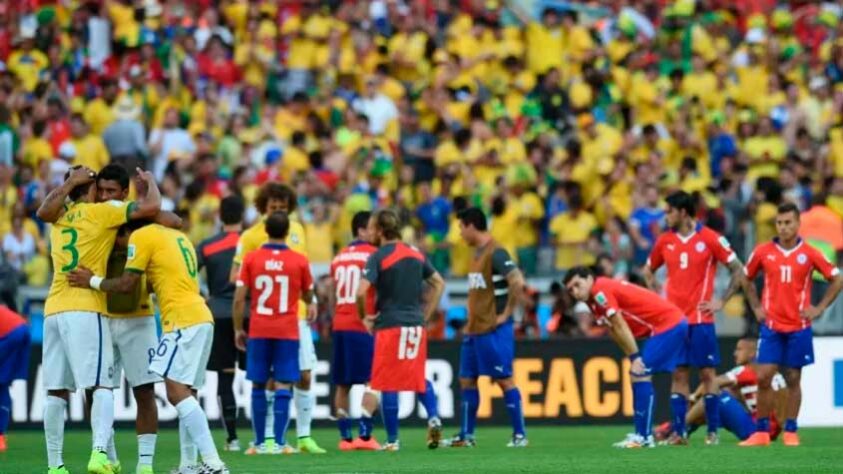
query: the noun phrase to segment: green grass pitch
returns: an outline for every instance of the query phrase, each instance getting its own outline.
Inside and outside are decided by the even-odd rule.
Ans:
[[[719,473],[798,473],[843,472],[843,429],[801,429],[802,448],[785,448],[780,443],[768,448],[739,448],[731,435],[724,433],[719,447],[706,447],[699,433],[693,437],[690,447],[659,447],[654,449],[625,451],[611,448],[610,444],[622,438],[627,428],[615,426],[607,427],[592,426],[588,427],[528,427],[530,446],[525,449],[506,449],[508,429],[481,427],[478,431],[478,447],[473,449],[443,449],[429,451],[424,444],[425,432],[417,427],[402,429],[402,450],[397,453],[362,452],[343,453],[336,450],[336,429],[319,429],[313,434],[322,446],[330,450],[327,455],[246,456],[241,453],[221,453],[232,473],[371,472],[486,472],[659,473],[707,472]],[[0,474],[46,473],[46,459],[43,435],[40,431],[13,431],[8,438],[9,451],[0,455]],[[64,459],[72,474],[84,473],[90,450],[90,434],[79,429],[66,433]],[[178,462],[178,433],[168,429],[159,435],[154,472],[167,474]],[[122,430],[118,432],[118,449],[125,473],[132,474],[136,463],[136,447],[134,431]],[[244,429],[239,431],[244,439],[249,432]],[[222,435],[217,431],[214,436],[221,442]]]

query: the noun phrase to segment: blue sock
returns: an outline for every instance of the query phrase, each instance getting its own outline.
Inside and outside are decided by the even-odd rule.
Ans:
[[[371,437],[373,429],[374,422],[373,417],[368,414],[364,411],[359,421],[359,437],[364,440],[368,441]]]
[[[289,422],[289,413],[290,401],[292,397],[292,392],[288,389],[280,389],[275,391],[273,408],[274,414],[274,426],[273,426],[276,443],[283,447],[286,443],[286,433]]]
[[[514,435],[524,435],[525,431],[524,420],[522,410],[522,402],[520,392],[516,386],[504,393],[504,399],[507,410],[509,413]]]
[[[633,395],[634,421],[636,434],[646,438],[651,435],[652,425],[652,414],[654,399],[654,391],[652,381],[639,381],[632,383]]]
[[[11,401],[9,388],[9,384],[0,384],[0,435],[4,435],[7,431],[10,419],[11,409]]]
[[[264,388],[253,388],[252,393],[251,402],[253,431],[255,435],[255,445],[258,446],[264,443],[265,439],[266,418],[268,409],[266,393]]]
[[[720,418],[719,399],[717,395],[713,394],[708,394],[704,396],[705,411],[708,429],[708,433],[717,433],[720,425]]]
[[[673,393],[671,396],[670,401],[672,413],[672,419],[673,429],[675,433],[683,437],[687,436],[686,424],[685,422],[687,410],[687,399],[684,395],[677,393]]]
[[[793,419],[787,419],[785,423],[785,428],[783,429],[787,432],[794,432],[798,431],[797,420]]]
[[[761,432],[765,432],[769,433],[770,431],[770,421],[768,417],[764,417],[762,418],[758,418],[756,424],[756,431]]]
[[[476,387],[471,389],[462,389],[462,408],[461,435],[464,437],[473,437],[475,429],[478,407],[479,409],[479,391]]]
[[[352,438],[352,422],[347,416],[343,416],[337,418],[337,424],[340,434],[341,439],[349,442]]]
[[[428,419],[437,418],[439,417],[438,412],[438,407],[437,398],[433,388],[432,383],[428,380],[426,380],[426,390],[423,394],[419,394],[420,400],[426,411],[428,415]]]
[[[382,392],[382,414],[387,435],[387,443],[395,443],[398,439],[399,424],[398,413],[399,409],[398,394],[397,392]]]

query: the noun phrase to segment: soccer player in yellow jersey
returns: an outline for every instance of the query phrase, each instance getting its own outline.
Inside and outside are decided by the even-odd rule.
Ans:
[[[48,390],[44,418],[45,439],[47,445],[49,474],[67,474],[62,458],[65,413],[70,392],[80,388],[92,390],[91,422],[93,434],[93,448],[87,471],[94,474],[111,474],[112,466],[105,451],[112,434],[114,400],[112,391],[113,361],[111,334],[102,316],[106,311],[106,300],[103,294],[89,289],[70,287],[68,273],[81,266],[87,266],[102,274],[105,270],[108,255],[113,246],[118,228],[131,219],[154,217],[160,209],[160,194],[151,173],[140,172],[141,179],[147,183],[147,194],[138,203],[113,201],[96,203],[96,187],[93,181],[95,175],[91,169],[77,166],[67,172],[64,183],[47,196],[38,211],[38,217],[47,222],[54,222],[50,235],[51,258],[55,272],[46,301],[43,343],[44,386]]]
[[[164,378],[169,402],[176,407],[179,418],[181,450],[181,461],[178,473],[229,474],[228,470],[221,460],[211,435],[207,419],[196,397],[196,391],[204,385],[206,369],[213,340],[213,317],[200,293],[196,253],[188,237],[181,232],[158,224],[143,222],[133,222],[126,226],[130,232],[125,270],[120,277],[104,279],[101,273],[80,267],[71,274],[72,284],[83,288],[94,288],[106,293],[133,293],[145,274],[158,298],[161,309],[163,335],[157,347],[151,355],[148,370]],[[197,466],[196,449],[202,457],[203,465]]]
[[[311,437],[312,410],[316,400],[311,391],[311,373],[317,362],[313,340],[308,321],[315,319],[316,313],[308,314],[307,305],[299,301],[299,358],[300,380],[296,383],[294,391],[294,402],[297,413],[296,429],[298,440],[297,449],[302,452],[321,454],[326,452]],[[263,217],[260,221],[241,234],[236,251],[229,280],[236,282],[243,259],[250,252],[258,249],[269,240],[264,224],[265,218],[275,212],[282,211],[292,215],[295,211],[297,199],[294,190],[288,186],[275,182],[267,182],[260,190],[255,200],[256,207]],[[306,244],[304,228],[297,220],[291,218],[289,232],[286,242],[291,249],[306,256]],[[273,427],[272,407],[274,392],[267,390],[269,408],[266,426]],[[274,433],[269,428],[266,437],[266,442],[270,444],[274,441]]]

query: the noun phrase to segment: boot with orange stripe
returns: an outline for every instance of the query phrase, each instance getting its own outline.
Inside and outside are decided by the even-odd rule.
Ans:
[[[748,438],[738,445],[742,447],[767,446],[771,445],[770,444],[770,433],[763,431],[757,431]]]
[[[797,432],[784,431],[783,436],[783,442],[784,446],[795,447],[800,446],[800,439]]]

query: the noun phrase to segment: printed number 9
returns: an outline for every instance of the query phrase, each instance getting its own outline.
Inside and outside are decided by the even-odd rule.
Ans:
[[[688,252],[682,252],[680,255],[680,269],[687,269],[689,264]]]

